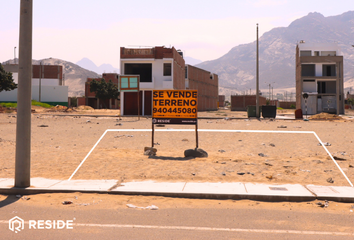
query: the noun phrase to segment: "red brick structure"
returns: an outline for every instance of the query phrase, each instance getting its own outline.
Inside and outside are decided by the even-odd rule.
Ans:
[[[104,79],[107,83],[110,80],[116,85],[118,86],[118,81],[119,75],[115,73],[104,73],[103,75],[102,73],[102,78],[87,78],[87,80],[85,83],[85,105],[90,106],[96,109],[104,108],[115,109],[119,109],[119,100],[115,99],[108,99],[104,100],[98,99],[95,97],[95,93],[91,92],[90,89],[90,82],[94,80],[101,81],[101,79]],[[81,99],[80,102],[78,100],[78,106],[83,104]]]
[[[58,65],[32,65],[33,73],[32,71],[33,76],[31,77],[35,78],[58,79],[59,79],[59,84],[60,86],[64,85],[63,80],[63,67]]]
[[[225,95],[219,95],[219,107],[224,107],[225,105]]]
[[[218,75],[211,73],[208,71],[189,65],[187,65],[185,69],[186,69],[186,85],[187,89],[198,90],[198,111],[204,111],[217,110],[218,108],[219,95],[218,94]]]
[[[248,106],[256,106],[256,95],[234,95],[232,96],[231,97],[231,111],[246,111]],[[259,96],[259,106],[266,105],[267,101],[265,97],[261,96]]]

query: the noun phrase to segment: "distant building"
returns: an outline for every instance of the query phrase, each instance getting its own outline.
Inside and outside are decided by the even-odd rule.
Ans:
[[[255,95],[231,95],[231,111],[246,111],[248,107],[249,106],[256,106],[256,100],[257,96]],[[267,101],[265,97],[261,96],[259,96],[259,106],[266,105]]]
[[[218,75],[202,69],[190,65],[186,65],[185,70],[185,81],[186,89],[198,90],[198,111],[204,111],[217,110],[218,108],[219,95],[218,94]]]
[[[32,100],[38,101],[52,105],[59,105],[68,106],[68,86],[64,86],[63,71],[63,67],[58,65],[32,65]],[[10,91],[6,91],[0,92],[0,102],[17,102],[17,89]],[[18,84],[18,64],[5,64],[3,66],[6,72],[11,72],[13,75],[14,82]]]
[[[344,97],[343,56],[339,56],[339,49],[338,45],[334,43],[324,44],[312,43],[312,44],[301,41],[296,48],[296,108],[301,109],[305,114],[305,100],[302,95],[307,92],[307,114],[315,114],[324,112],[340,114],[344,114]]]
[[[106,100],[98,99],[96,98],[95,93],[90,91],[90,82],[94,80],[101,81],[103,78],[107,83],[111,80],[114,84],[118,86],[118,81],[119,75],[115,73],[103,73],[101,78],[87,78],[87,80],[85,83],[85,105],[90,106],[93,108],[98,109],[104,108],[113,109],[119,109],[120,101],[117,99],[104,99]]]

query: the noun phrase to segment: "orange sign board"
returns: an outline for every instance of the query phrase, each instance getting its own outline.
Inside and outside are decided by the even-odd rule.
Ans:
[[[197,116],[197,96],[198,98],[197,90],[153,90],[153,119],[154,123],[160,123],[183,124],[196,124]]]

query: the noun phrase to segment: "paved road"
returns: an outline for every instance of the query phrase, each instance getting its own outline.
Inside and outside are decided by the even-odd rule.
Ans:
[[[251,205],[246,205],[242,208],[238,207],[233,208],[229,205],[225,207],[212,206],[197,208],[191,208],[187,206],[181,206],[173,208],[161,208],[157,210],[142,210],[123,208],[111,208],[107,206],[103,208],[78,207],[76,206],[54,207],[47,204],[35,204],[30,207],[28,203],[11,196],[4,200],[0,201],[0,239],[126,239],[302,239],[354,239],[354,215],[348,211],[344,212],[312,211],[303,211],[302,209],[282,208],[277,209],[257,208]],[[74,220],[73,229],[28,229],[28,223],[30,219],[37,220]],[[10,231],[7,221],[17,215],[25,220],[25,229],[17,233]]]

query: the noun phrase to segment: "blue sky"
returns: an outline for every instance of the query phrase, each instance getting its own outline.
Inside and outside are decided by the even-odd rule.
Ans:
[[[256,23],[260,23],[260,34],[268,31],[275,27],[286,27],[294,20],[315,11],[327,16],[338,15],[354,9],[354,4],[352,0],[339,0],[335,1],[321,0],[221,0],[216,1],[204,0],[181,0],[177,1],[147,0],[131,0],[127,1],[113,0],[33,0],[33,59],[39,59],[52,57],[70,61],[75,63],[85,57],[90,58],[97,66],[106,63],[119,67],[119,48],[134,46],[173,46],[177,49],[181,49],[187,56],[199,59],[203,61],[216,59],[228,52],[234,46],[254,41],[256,36],[255,32]],[[14,46],[18,47],[19,25],[19,12],[20,0],[0,0],[0,63],[14,57]]]

